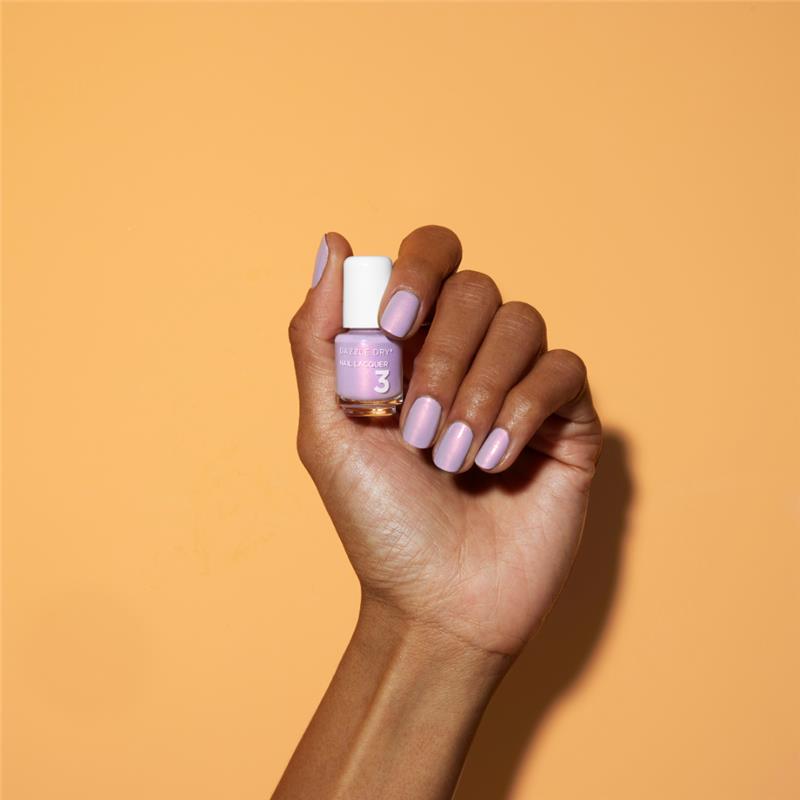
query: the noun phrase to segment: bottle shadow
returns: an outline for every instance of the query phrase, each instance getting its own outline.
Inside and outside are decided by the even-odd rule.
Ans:
[[[567,582],[556,604],[538,633],[522,651],[489,704],[472,745],[453,800],[502,800],[509,796],[520,762],[541,728],[548,712],[590,662],[600,640],[612,607],[620,568],[620,559],[634,487],[629,468],[626,440],[619,431],[607,431],[604,436],[603,450],[593,483],[587,519],[579,552]]]

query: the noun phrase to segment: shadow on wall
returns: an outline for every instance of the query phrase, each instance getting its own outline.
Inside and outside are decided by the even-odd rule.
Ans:
[[[621,551],[633,489],[625,440],[618,430],[605,433],[603,450],[594,481],[586,524],[579,553],[563,592],[538,634],[523,650],[489,705],[471,748],[455,796],[455,800],[502,800],[509,796],[521,760],[535,739],[548,711],[588,664],[602,636],[613,602],[619,572]]]

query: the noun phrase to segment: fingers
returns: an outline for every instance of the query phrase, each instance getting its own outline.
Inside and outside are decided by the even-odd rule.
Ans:
[[[413,371],[400,421],[403,438],[408,445],[421,449],[432,447],[434,465],[450,473],[464,472],[475,464],[487,472],[500,472],[510,468],[526,445],[569,464],[590,467],[599,451],[600,426],[591,399],[583,361],[567,350],[548,351],[546,325],[539,311],[524,302],[509,302],[501,305],[499,291],[489,276],[473,271],[460,271],[446,280],[442,287],[432,326],[414,362]]]
[[[598,451],[595,441],[587,442],[585,449],[580,439],[581,434],[589,438],[599,438],[599,424],[592,402],[584,363],[578,356],[568,350],[553,350],[545,353],[537,360],[533,368],[507,395],[489,433],[475,457],[475,463],[485,471],[500,472],[511,466],[524,448],[530,444],[552,455],[579,466],[590,466],[581,462],[583,452],[594,455]],[[555,416],[559,417],[556,426],[550,425],[553,436],[550,440],[543,432]],[[560,445],[562,453],[556,452]],[[538,441],[541,436],[546,441]]]
[[[289,334],[299,392],[301,416],[313,409],[328,406],[335,410],[335,364],[333,339],[342,329],[342,266],[345,258],[353,254],[349,243],[340,233],[328,232],[322,237],[317,254],[312,280],[312,284],[303,303],[290,321]]]
[[[461,384],[490,327],[501,302],[500,293],[490,276],[470,270],[456,273],[445,281],[436,305],[436,311],[430,330],[415,360],[400,422],[404,440],[414,447],[425,448],[431,445],[448,414]],[[463,446],[467,432],[461,431],[461,437],[455,437],[456,431],[449,438],[456,450]]]
[[[546,327],[542,316],[530,305],[520,302],[508,302],[498,309],[472,364],[457,390],[442,427],[443,432],[434,447],[433,460],[439,468],[452,472],[463,472],[471,467],[478,451],[501,409],[507,394],[528,372],[538,356],[546,349]]]
[[[392,271],[392,275],[379,310],[380,325],[386,333],[396,338],[403,339],[413,335],[434,307],[443,281],[459,267],[462,254],[461,244],[456,234],[447,228],[436,225],[427,225],[414,230],[402,240]]]

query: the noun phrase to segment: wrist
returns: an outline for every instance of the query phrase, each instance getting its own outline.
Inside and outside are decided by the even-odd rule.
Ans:
[[[360,650],[364,658],[373,661],[402,660],[405,665],[421,676],[430,674],[431,678],[470,685],[477,691],[486,693],[488,697],[503,677],[513,661],[513,656],[482,649],[432,622],[409,616],[381,600],[362,593],[359,614],[351,645]]]

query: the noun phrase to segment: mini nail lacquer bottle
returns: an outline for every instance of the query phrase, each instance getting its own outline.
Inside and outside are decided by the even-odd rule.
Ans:
[[[379,328],[378,309],[391,274],[392,260],[385,256],[351,256],[345,259],[343,266],[343,327],[349,329],[335,337],[336,377],[336,389],[338,402],[348,416],[369,417],[381,417],[396,414],[403,400],[402,355],[401,345],[383,335]]]

